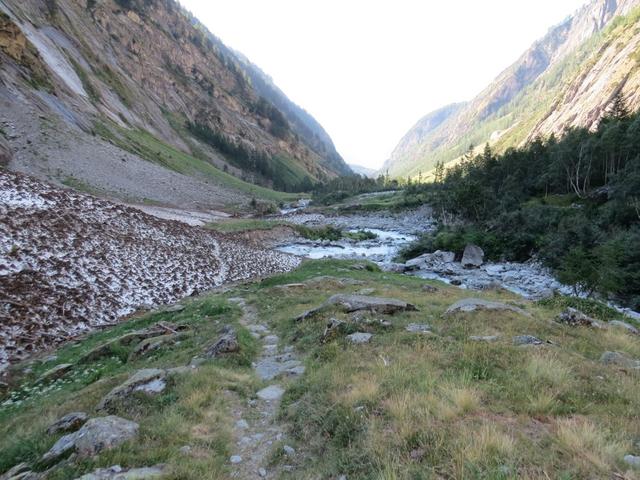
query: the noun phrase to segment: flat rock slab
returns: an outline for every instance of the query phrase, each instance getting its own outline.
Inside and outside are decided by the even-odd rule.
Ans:
[[[69,432],[74,431],[80,428],[89,418],[87,414],[83,412],[72,412],[65,415],[57,420],[48,427],[47,432],[49,434],[54,434],[62,432]]]
[[[497,341],[500,337],[500,335],[487,335],[485,336],[469,336],[469,340],[473,341],[482,342],[492,342]]]
[[[332,296],[319,307],[308,311],[296,318],[299,321],[309,318],[331,307],[337,307],[344,312],[349,313],[360,311],[367,311],[382,314],[392,314],[402,311],[416,311],[417,309],[414,305],[400,300],[389,298],[358,295],[337,294]]]
[[[118,465],[107,468],[98,469],[93,472],[78,478],[75,480],[145,480],[162,478],[165,474],[165,465],[157,465],[152,467],[148,467],[129,469],[124,469]]]
[[[103,398],[97,407],[97,411],[109,410],[113,403],[125,398],[136,391],[141,391],[146,393],[153,394],[163,391],[166,386],[166,378],[167,374],[166,370],[158,369],[144,369],[138,371],[122,384],[112,390]]]
[[[267,401],[277,400],[281,398],[284,393],[284,389],[279,385],[271,385],[257,392],[257,396],[261,399]]]
[[[351,334],[346,337],[350,343],[356,344],[360,344],[369,343],[371,339],[374,336],[370,333],[361,332],[357,332],[352,334]]]
[[[427,324],[423,324],[411,323],[405,327],[405,331],[412,333],[417,333],[428,334],[432,333],[431,330],[431,326]]]
[[[545,343],[544,341],[534,336],[530,335],[520,335],[518,336],[514,336],[512,340],[514,345],[520,346],[529,345],[541,345]]]
[[[271,380],[285,373],[290,369],[300,366],[302,362],[295,360],[279,361],[273,357],[268,357],[256,363],[255,370],[261,380]]]
[[[482,310],[509,311],[530,317],[530,314],[518,307],[498,302],[495,302],[477,298],[467,298],[458,301],[446,309],[445,314],[451,314],[459,312],[470,312]]]

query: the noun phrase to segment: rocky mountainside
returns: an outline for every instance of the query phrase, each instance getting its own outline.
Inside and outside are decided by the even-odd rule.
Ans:
[[[8,167],[64,183],[127,198],[177,204],[226,204],[236,200],[232,194],[260,196],[261,190],[239,181],[292,192],[311,182],[350,172],[322,127],[306,112],[291,102],[260,70],[228,48],[172,0],[0,0],[0,122],[13,154]]]
[[[479,146],[489,142],[498,150],[521,144],[537,135],[559,134],[571,126],[595,126],[617,92],[621,91],[631,108],[640,107],[640,96],[637,92],[640,79],[638,71],[640,40],[638,29],[638,0],[592,0],[565,21],[551,29],[544,38],[538,41],[469,103],[445,107],[423,118],[402,139],[383,168],[393,176],[415,175],[432,170],[436,162],[448,162],[460,157],[471,145]]]

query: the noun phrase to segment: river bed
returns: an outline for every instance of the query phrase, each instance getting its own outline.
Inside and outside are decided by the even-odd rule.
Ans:
[[[478,268],[466,269],[459,262],[433,263],[425,264],[418,268],[408,268],[403,264],[395,263],[396,257],[402,249],[416,239],[422,233],[435,230],[436,224],[429,208],[424,207],[417,210],[401,213],[363,213],[351,215],[326,215],[318,213],[306,213],[303,208],[280,218],[289,222],[309,226],[331,225],[350,232],[367,231],[376,234],[376,239],[359,241],[344,239],[337,241],[317,241],[301,239],[276,246],[278,251],[312,259],[330,258],[343,259],[365,259],[376,263],[384,270],[400,272],[426,279],[435,279],[470,290],[481,290],[495,288],[502,288],[529,299],[539,299],[551,296],[555,293],[570,295],[576,294],[572,288],[557,281],[550,270],[535,261],[523,263],[508,262],[486,263]],[[640,321],[640,314],[611,304],[610,306],[635,319]]]

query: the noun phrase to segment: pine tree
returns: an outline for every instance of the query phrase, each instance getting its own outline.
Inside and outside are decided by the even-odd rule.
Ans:
[[[442,161],[438,161],[435,166],[434,175],[434,182],[438,184],[440,184],[444,182],[444,164]]]
[[[613,118],[618,120],[622,120],[628,118],[630,114],[626,101],[621,89],[615,95],[611,103],[609,115]]]

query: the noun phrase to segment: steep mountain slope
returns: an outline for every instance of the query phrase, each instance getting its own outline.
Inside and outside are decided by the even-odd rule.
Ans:
[[[438,161],[448,162],[462,155],[470,145],[478,145],[490,142],[500,149],[520,144],[538,134],[560,133],[569,126],[593,126],[619,89],[633,108],[640,106],[636,85],[640,80],[637,70],[639,33],[637,29],[638,18],[636,9],[640,4],[639,0],[593,0],[561,24],[551,29],[546,36],[537,42],[480,94],[434,128],[423,129],[420,122],[402,139],[383,169],[388,169],[391,175],[415,175],[420,171],[430,171]]]
[[[271,84],[268,92],[256,68],[230,50],[172,0],[36,0],[28,2],[0,0],[0,99],[5,131],[14,154],[10,168],[120,196],[171,203],[205,203],[218,194],[217,204],[234,202],[240,189],[240,197],[267,193],[242,183],[238,179],[282,190],[296,190],[312,181],[350,172],[321,126]]]

